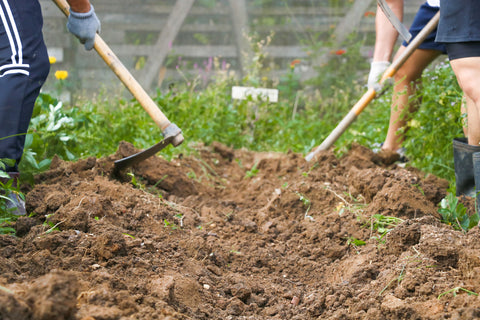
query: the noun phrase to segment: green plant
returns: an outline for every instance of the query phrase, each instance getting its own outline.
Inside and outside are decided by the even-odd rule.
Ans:
[[[259,170],[257,169],[258,163],[255,163],[251,169],[246,172],[244,179],[255,177],[258,174]]]
[[[229,211],[228,213],[224,213],[225,217],[224,221],[226,222],[230,222],[233,218],[234,210]]]
[[[140,183],[137,179],[137,178],[133,172],[128,172],[127,175],[132,178],[131,179],[130,183],[135,187],[138,189],[143,190],[145,190],[145,184]]]
[[[307,197],[300,193],[296,191],[295,190],[295,194],[299,197],[299,199],[303,204],[306,209],[304,216],[305,219],[308,219],[307,218],[312,221],[314,221],[314,218],[308,214],[311,207],[311,202]]]
[[[135,236],[131,235],[127,233],[121,233],[124,235],[129,237],[133,239],[135,239]]]
[[[452,193],[448,193],[446,197],[439,202],[439,207],[438,211],[442,217],[442,222],[452,226],[454,229],[459,230],[467,231],[476,226],[477,226],[480,220],[479,214],[480,213],[476,212],[470,216],[467,214],[467,210],[463,204],[459,202],[458,198]]]
[[[367,243],[364,241],[351,236],[347,238],[347,246],[352,246],[359,255],[358,247],[361,246],[365,245]]]
[[[10,226],[18,217],[11,212],[16,209],[10,206],[13,200],[8,197],[9,194],[14,193],[24,201],[25,197],[22,192],[20,192],[19,186],[14,186],[14,180],[9,178],[10,177],[6,171],[6,166],[14,166],[15,161],[10,159],[0,159],[0,177],[3,179],[0,183],[0,234],[13,234],[16,232],[15,229]]]
[[[181,227],[185,226],[183,224],[184,215],[180,213],[178,213],[174,215],[174,219],[175,217],[178,221],[179,219],[179,226]]]
[[[0,234],[15,234],[16,230],[10,226],[14,219],[15,218],[10,215],[1,214],[0,217]]]
[[[57,223],[56,224],[51,221],[48,220],[49,217],[53,215],[54,214],[51,214],[46,217],[47,218],[43,224],[43,226],[47,227],[48,228],[45,232],[45,234],[48,234],[53,232],[54,231],[60,231],[59,227],[57,227],[65,221],[61,221]]]
[[[170,222],[166,219],[164,219],[164,227],[166,228],[170,228],[172,230],[176,230],[178,229],[178,225],[172,222]]]
[[[379,214],[374,214],[370,219],[370,227],[371,231],[375,231],[380,235],[371,236],[371,239],[374,239],[383,244],[385,241],[383,238],[398,225],[404,222],[404,220],[397,217],[386,216]]]
[[[308,177],[311,172],[319,166],[318,162],[315,163],[311,166],[310,167],[308,171],[306,172],[302,172],[302,174],[304,177]]]
[[[469,295],[473,295],[477,296],[480,295],[474,292],[461,287],[456,287],[440,294],[437,298],[438,299],[439,299],[444,296],[450,293],[452,293],[455,298],[458,293],[460,292],[458,291],[463,291],[467,293]]]
[[[231,253],[238,255],[242,255],[243,254],[239,251],[235,249],[232,249],[228,252]]]
[[[347,240],[347,245],[351,245],[350,244],[357,246],[362,246],[366,244],[367,243],[363,240],[358,239],[354,237],[349,237]]]

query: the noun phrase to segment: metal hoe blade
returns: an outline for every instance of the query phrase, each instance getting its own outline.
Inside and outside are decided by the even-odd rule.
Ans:
[[[119,171],[127,167],[131,166],[148,158],[154,155],[158,152],[163,149],[170,144],[171,144],[175,136],[169,136],[153,146],[145,150],[135,154],[116,161],[114,163],[114,171],[118,172]]]
[[[385,15],[393,26],[399,33],[404,40],[408,43],[411,40],[412,36],[408,29],[402,23],[399,19],[394,13],[386,2],[385,0],[377,0],[377,2],[380,7],[384,13]]]

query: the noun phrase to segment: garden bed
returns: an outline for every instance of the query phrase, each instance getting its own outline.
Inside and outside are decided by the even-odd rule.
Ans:
[[[321,153],[316,162],[308,163],[297,153],[264,153],[232,149],[217,142],[208,147],[197,146],[194,153],[167,161],[159,157],[153,157],[136,166],[131,173],[112,175],[113,161],[136,151],[123,142],[115,155],[102,159],[90,158],[73,163],[54,159],[49,171],[36,176],[36,186],[25,190],[28,210],[36,215],[18,219],[14,226],[18,237],[0,235],[0,319],[81,319],[85,320],[136,319],[468,319],[480,316],[480,234],[478,226],[465,233],[439,221],[438,204],[445,197],[448,182],[432,175],[426,176],[418,170],[390,164],[369,149],[356,145],[339,159],[330,151]],[[471,213],[474,204],[471,200],[463,199]]]

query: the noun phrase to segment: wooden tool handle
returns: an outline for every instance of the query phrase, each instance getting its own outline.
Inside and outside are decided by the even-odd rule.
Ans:
[[[167,118],[161,111],[156,104],[136,80],[115,54],[98,34],[95,35],[94,48],[101,57],[132,94],[163,132],[170,124],[170,122]],[[66,0],[53,0],[63,13],[68,17],[70,13],[69,11],[70,7]]]

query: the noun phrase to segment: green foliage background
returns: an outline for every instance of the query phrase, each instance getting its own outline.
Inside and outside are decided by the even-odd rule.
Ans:
[[[305,154],[323,141],[366,90],[363,79],[351,80],[349,84],[340,82],[343,77],[339,73],[336,85],[326,86],[323,78],[311,79],[307,85],[299,85],[294,66],[290,73],[280,80],[280,100],[277,104],[252,99],[242,100],[231,100],[231,89],[233,85],[251,85],[252,79],[234,80],[220,70],[214,80],[202,88],[194,81],[185,81],[164,92],[158,91],[154,99],[167,116],[183,130],[186,142],[177,148],[168,148],[161,152],[167,157],[180,153],[188,153],[192,144],[200,142],[207,144],[218,141],[235,148],[245,148],[258,151],[264,150],[285,152],[292,151]],[[161,132],[137,102],[123,99],[110,100],[82,101],[73,106],[61,106],[57,100],[46,94],[42,94],[36,106],[29,135],[23,166],[24,171],[43,169],[48,160],[56,154],[65,159],[70,160],[92,156],[100,157],[113,153],[121,140],[129,141],[139,148],[144,148],[162,140]],[[413,117],[405,146],[410,165],[417,167],[424,171],[454,181],[451,145],[452,138],[462,135],[460,110],[461,94],[454,76],[448,64],[442,63],[424,73],[422,94],[423,101],[419,110]],[[383,141],[386,134],[390,109],[391,89],[372,102],[334,145],[339,155],[347,150],[353,142],[373,148]],[[330,68],[337,70],[334,62],[324,70],[320,70],[319,74],[331,73]],[[341,57],[348,64],[349,55],[356,56],[357,52],[351,52]]]

